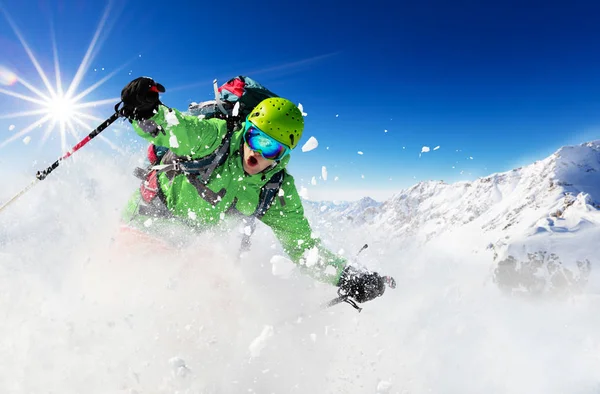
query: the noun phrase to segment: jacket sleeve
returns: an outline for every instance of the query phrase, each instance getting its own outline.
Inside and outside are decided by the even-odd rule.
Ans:
[[[202,156],[204,152],[210,153],[218,147],[227,131],[226,123],[218,119],[203,120],[191,115],[184,115],[180,111],[160,105],[156,113],[152,118],[142,121],[133,121],[133,127],[137,134],[148,141],[158,146],[163,146],[168,147],[177,155],[181,156],[185,155],[198,156]]]
[[[294,263],[298,264],[302,270],[312,277],[320,281],[337,285],[341,273],[347,262],[344,258],[340,257],[321,245],[321,240],[313,235],[304,211],[300,197],[295,187],[293,177],[286,173],[281,189],[283,196],[284,204],[280,203],[280,198],[276,198],[273,205],[262,218],[263,222],[272,229],[285,251]]]

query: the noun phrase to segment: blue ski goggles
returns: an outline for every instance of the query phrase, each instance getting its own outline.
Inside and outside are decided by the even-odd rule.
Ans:
[[[259,129],[249,121],[246,121],[245,126],[245,130],[243,136],[245,142],[251,150],[258,152],[266,159],[271,160],[280,160],[286,156],[291,150],[290,148],[268,135]]]

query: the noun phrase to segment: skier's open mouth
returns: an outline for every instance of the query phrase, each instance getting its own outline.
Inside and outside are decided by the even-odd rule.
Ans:
[[[258,160],[253,156],[249,156],[247,160],[247,164],[251,167],[258,165]]]

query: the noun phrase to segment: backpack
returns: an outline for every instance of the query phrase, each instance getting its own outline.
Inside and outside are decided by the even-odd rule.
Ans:
[[[227,121],[227,133],[223,139],[221,145],[212,153],[207,156],[194,160],[178,157],[167,148],[150,144],[147,151],[149,165],[146,169],[138,168],[134,169],[134,175],[143,180],[140,189],[142,198],[146,204],[145,208],[139,211],[143,214],[159,214],[164,217],[166,212],[163,196],[158,185],[158,176],[160,172],[165,172],[170,179],[179,174],[183,173],[206,201],[214,205],[219,202],[226,192],[223,188],[218,194],[206,187],[214,170],[219,166],[224,163],[228,156],[231,136],[239,127],[253,108],[266,98],[278,96],[251,78],[243,76],[238,76],[229,80],[219,88],[213,80],[215,100],[190,104],[188,109],[190,114],[206,119],[219,118]],[[250,245],[249,238],[255,227],[255,218],[261,219],[277,197],[286,172],[283,169],[273,175],[260,191],[259,202],[255,211],[250,217],[250,234],[246,234],[242,242],[242,248],[247,249]],[[285,205],[285,201],[280,196],[281,204]]]
[[[274,97],[278,96],[253,79],[243,76],[238,76],[229,80],[218,88],[216,80],[212,81],[215,94],[215,100],[211,100],[198,103],[191,103],[188,108],[190,114],[203,118],[212,118],[216,117],[224,119],[230,117],[236,117],[243,121],[253,108],[266,98]]]

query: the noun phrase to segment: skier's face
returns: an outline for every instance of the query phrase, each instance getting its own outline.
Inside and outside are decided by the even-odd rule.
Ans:
[[[275,161],[266,159],[258,152],[253,151],[249,148],[248,144],[244,143],[243,146],[244,151],[243,164],[243,168],[246,173],[250,175],[254,175],[261,172],[273,164]]]

